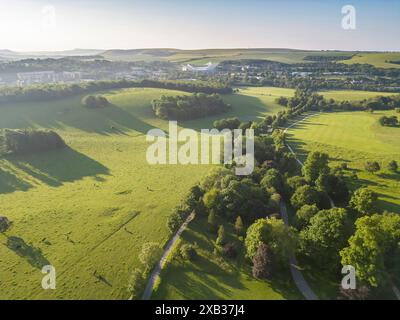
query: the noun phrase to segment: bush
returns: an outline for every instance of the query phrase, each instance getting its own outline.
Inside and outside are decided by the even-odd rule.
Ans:
[[[218,236],[216,240],[216,244],[219,245],[224,245],[226,242],[226,237],[225,230],[223,225],[221,225],[218,230]]]
[[[139,299],[142,292],[145,286],[145,280],[142,273],[139,269],[136,269],[132,272],[127,289],[130,294],[131,294],[133,299],[135,300]]]
[[[11,226],[11,222],[6,218],[8,217],[0,216],[0,233],[3,232],[4,232]]]
[[[83,106],[87,107],[88,108],[100,108],[109,105],[109,103],[107,99],[105,97],[101,96],[96,96],[90,95],[83,98],[82,101]]]
[[[378,162],[374,161],[372,162],[366,162],[364,166],[366,171],[371,172],[369,173],[374,173],[380,170],[380,166]]]
[[[219,130],[228,129],[232,130],[237,129],[240,127],[241,123],[239,119],[235,117],[236,118],[228,118],[215,121],[214,120],[213,127]]]
[[[392,116],[388,117],[386,116],[382,116],[379,120],[380,124],[383,126],[391,126],[389,127],[397,126],[399,123],[397,116]]]
[[[393,172],[397,172],[398,168],[398,165],[396,161],[395,160],[391,160],[393,161],[390,161],[388,165],[388,169]]]
[[[3,132],[3,138],[0,140],[4,146],[0,146],[0,149],[4,149],[6,153],[18,155],[47,151],[59,148],[64,148],[66,145],[62,138],[58,134],[53,131],[35,130],[17,130],[5,129]]]
[[[191,261],[197,256],[197,253],[195,249],[192,245],[189,244],[185,244],[181,246],[180,250],[180,254],[183,259]]]

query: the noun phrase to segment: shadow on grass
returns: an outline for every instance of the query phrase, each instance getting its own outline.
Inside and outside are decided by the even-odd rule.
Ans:
[[[20,257],[25,259],[30,265],[38,269],[42,269],[43,266],[51,264],[43,255],[40,248],[36,248],[32,246],[27,244],[21,237],[12,236],[7,238],[6,246]]]
[[[34,180],[39,181],[49,186],[56,187],[60,186],[64,183],[79,180],[85,177],[94,177],[92,178],[103,180],[100,175],[109,175],[109,169],[96,161],[77,151],[68,147],[63,149],[23,156],[10,156],[6,157],[0,161],[0,194],[13,192],[18,190],[25,191],[34,186]]]
[[[76,97],[41,103],[33,102],[29,104],[21,104],[6,106],[4,107],[9,114],[5,122],[0,120],[0,127],[6,128],[8,123],[17,123],[17,128],[25,128],[38,127],[55,130],[62,130],[66,127],[76,128],[85,132],[105,135],[118,134],[122,135],[127,134],[128,131],[133,130],[144,134],[155,127],[150,125],[126,110],[116,105],[112,104],[102,108],[92,109],[86,108],[81,105],[80,98],[83,96],[76,96]]]

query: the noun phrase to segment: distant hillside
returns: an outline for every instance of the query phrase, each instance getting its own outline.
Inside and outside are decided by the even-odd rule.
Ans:
[[[0,51],[0,60],[18,60],[34,58],[59,58],[73,56],[95,56],[103,52],[105,50],[93,49],[77,49],[62,51],[53,51],[31,52],[19,52],[13,51],[6,49]]]
[[[226,60],[261,59],[287,63],[311,62],[303,60],[305,57],[314,55],[325,56],[345,56],[352,55],[353,53],[338,51],[320,51],[302,50],[282,48],[265,48],[235,49],[210,49],[188,50],[184,50],[165,48],[157,49],[145,49],[123,50],[107,50],[101,54],[107,59],[114,60],[137,61],[168,61],[181,63],[202,64],[210,62],[217,63]]]

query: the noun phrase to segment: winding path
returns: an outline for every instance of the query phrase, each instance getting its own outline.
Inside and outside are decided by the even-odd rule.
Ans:
[[[294,281],[298,289],[303,295],[307,300],[319,300],[317,296],[308,284],[299,268],[297,260],[294,254],[289,260],[290,264],[290,270]],[[285,224],[289,226],[289,221],[288,217],[286,204],[282,201],[280,205],[280,210],[281,216]],[[307,116],[285,128],[284,133],[289,129],[299,123],[311,117],[318,115],[319,114],[312,114]],[[298,159],[296,154],[289,144],[285,143],[290,152],[295,156],[297,161],[302,168],[304,164]],[[331,202],[332,206],[333,204],[332,200]]]
[[[161,271],[164,267],[166,261],[174,246],[184,230],[185,230],[188,224],[193,220],[196,215],[193,211],[187,218],[173,237],[168,243],[164,250],[162,257],[152,272],[147,284],[141,300],[149,300],[152,294],[156,280],[160,274]]]
[[[306,281],[302,273],[299,269],[297,260],[294,254],[290,259],[290,270],[294,281],[296,285],[299,290],[307,300],[318,300],[318,298]],[[284,202],[281,202],[280,207],[281,216],[283,220],[286,225],[289,225],[287,210],[286,206]]]

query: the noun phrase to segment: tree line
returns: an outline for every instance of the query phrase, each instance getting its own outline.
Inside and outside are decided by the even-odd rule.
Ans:
[[[5,129],[0,131],[0,154],[7,155],[7,154],[16,155],[21,155],[52,150],[66,147],[66,145],[62,138],[54,131],[37,130],[31,129],[19,130]]]
[[[233,91],[231,87],[225,84],[217,82],[191,81],[180,81],[164,80],[166,81],[150,80],[133,81],[125,80],[119,80],[117,81],[94,81],[76,84],[49,84],[35,85],[23,87],[15,86],[6,86],[0,88],[0,103],[27,101],[39,101],[50,100],[68,97],[84,93],[96,91],[124,88],[132,88],[136,87],[141,88],[147,87],[177,90],[194,93],[202,93],[211,94],[216,93],[223,94],[232,93]]]

